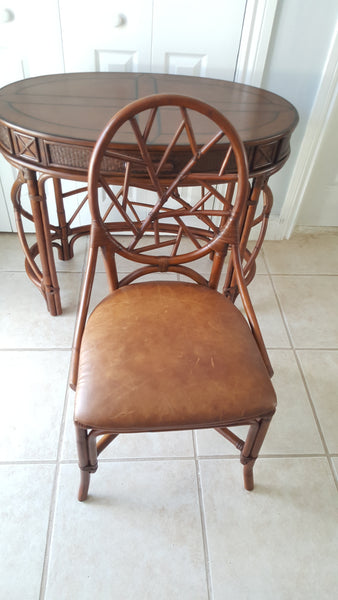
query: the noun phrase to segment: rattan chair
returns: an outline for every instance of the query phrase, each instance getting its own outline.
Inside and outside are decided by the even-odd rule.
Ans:
[[[247,490],[253,489],[253,467],[275,409],[276,399],[271,380],[272,370],[243,275],[244,252],[240,248],[240,233],[247,205],[249,183],[245,151],[237,133],[228,120],[214,108],[198,100],[181,96],[160,94],[135,101],[113,116],[97,141],[90,161],[88,191],[92,219],[88,260],[74,342],[71,373],[71,387],[76,391],[74,416],[81,473],[79,500],[87,499],[90,476],[97,468],[97,456],[118,434],[206,428],[213,428],[238,447],[244,470],[244,485]],[[87,318],[99,249],[102,253],[110,291]],[[122,257],[135,265],[126,275],[119,276],[116,263]],[[229,429],[239,425],[248,425],[247,438],[243,441]],[[238,292],[244,309],[237,308],[232,301]],[[146,200],[142,194],[138,190],[146,190]]]

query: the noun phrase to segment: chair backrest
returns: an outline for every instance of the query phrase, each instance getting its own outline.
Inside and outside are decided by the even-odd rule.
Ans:
[[[89,167],[89,202],[93,221],[104,236],[94,235],[94,239],[105,239],[106,248],[136,262],[148,265],[137,276],[153,271],[174,270],[182,273],[181,266],[214,251],[225,257],[227,246],[238,242],[240,217],[246,204],[248,189],[248,177],[246,157],[240,138],[228,120],[215,109],[198,100],[176,95],[156,95],[133,102],[114,116],[103,131],[95,147]],[[127,231],[132,236],[119,243],[112,234],[113,230]],[[208,286],[217,287],[220,274],[220,269],[208,281]],[[101,187],[105,190],[106,200],[100,207],[99,196]],[[117,191],[109,184],[118,180],[122,185]],[[149,233],[154,234],[154,245],[149,243]],[[135,188],[141,188],[147,192],[135,193]],[[187,240],[191,241],[191,250],[187,251]],[[195,274],[196,281],[202,282],[199,274]],[[122,284],[115,282],[113,288]]]
[[[77,357],[88,309],[98,251],[101,248],[111,291],[154,272],[174,272],[189,278],[199,284],[219,289],[225,259],[230,248],[228,266],[223,291],[226,295],[230,284],[234,282],[240,292],[250,325],[269,370],[271,369],[243,276],[240,248],[240,232],[246,210],[249,190],[247,161],[244,147],[236,131],[227,118],[210,105],[193,98],[171,94],[159,94],[136,100],[114,115],[101,134],[94,148],[89,166],[88,193],[92,221],[88,262],[75,338],[73,361],[72,388],[76,381]],[[116,255],[136,263],[135,269],[120,279],[116,267]],[[193,262],[208,255],[212,260],[203,261],[210,265],[209,273],[200,273]]]

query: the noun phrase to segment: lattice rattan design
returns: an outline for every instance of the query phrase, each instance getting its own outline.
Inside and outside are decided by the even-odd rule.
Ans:
[[[225,129],[220,127],[209,115],[194,111],[185,106],[154,106],[138,114],[132,115],[109,131],[98,143],[94,160],[91,166],[91,173],[96,173],[91,191],[93,212],[109,232],[120,230],[128,232],[129,236],[113,242],[116,251],[133,260],[154,265],[159,262],[158,256],[163,253],[159,270],[165,270],[172,265],[192,260],[191,252],[197,253],[196,259],[212,250],[211,244],[220,237],[233,210],[236,198],[237,162],[233,145]],[[121,187],[111,185],[110,173],[104,170],[107,157],[124,163],[124,174]],[[119,132],[123,126],[123,138],[129,137],[134,149],[129,150],[127,145],[118,147]],[[166,147],[160,149],[161,136],[164,129],[167,134],[170,127],[171,141]],[[223,237],[223,243],[231,243],[231,235]],[[136,142],[138,151],[134,151]]]

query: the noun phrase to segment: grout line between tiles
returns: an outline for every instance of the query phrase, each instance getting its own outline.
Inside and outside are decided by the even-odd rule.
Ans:
[[[27,278],[27,274],[24,268],[12,268],[10,269],[0,269],[0,274],[3,273],[17,273],[24,274]],[[56,264],[56,268],[58,275],[69,274],[80,274],[82,273],[82,269],[70,270],[66,270],[65,268],[57,270],[57,266]]]
[[[210,558],[207,537],[205,512],[203,494],[203,489],[199,461],[197,456],[196,437],[196,432],[192,430],[192,436],[194,451],[194,455],[196,474],[197,486],[199,503],[201,524],[203,543],[205,561],[206,579],[208,595],[208,600],[212,600],[213,596],[212,581],[210,563]]]
[[[59,434],[57,454],[56,465],[52,490],[50,508],[48,525],[46,539],[44,559],[41,578],[39,600],[43,600],[45,598],[45,594],[49,567],[51,544],[55,519],[55,513],[60,470],[61,462],[61,457],[62,447],[65,429],[67,411],[69,395],[68,391],[69,389],[69,377],[68,375],[65,393],[64,402]]]
[[[41,460],[32,459],[28,459],[26,460],[16,460],[0,461],[0,466],[11,465],[25,465],[29,464],[30,465],[37,465],[46,464],[55,465],[57,464],[57,460],[52,460],[54,459],[48,460],[49,459]]]
[[[338,483],[334,467],[330,458],[330,454],[320,422],[319,417],[318,417],[314,403],[312,399],[311,393],[307,383],[305,375],[302,368],[301,362],[298,356],[297,351],[295,351],[296,360],[303,382],[309,401],[317,427],[323,446],[325,453],[336,487],[338,492]]]
[[[329,455],[331,456],[328,456],[328,460],[329,466],[333,475],[333,477],[338,491],[338,471],[337,471],[333,462],[333,455]]]
[[[69,389],[70,365],[69,367],[68,376],[66,386],[63,409],[60,427],[60,431],[58,443],[57,458],[53,484],[50,509],[46,540],[44,559],[41,578],[39,600],[44,600],[48,576],[50,560],[51,544],[55,520],[55,514],[57,498],[57,494],[61,464],[63,464],[61,459],[63,442],[65,432],[67,411],[69,399],[70,398]],[[85,272],[86,259],[88,248],[87,244],[85,255],[82,266],[80,286],[78,293],[73,337],[74,337],[76,324],[80,306],[81,294]],[[68,349],[71,350],[72,346]]]
[[[143,462],[167,462],[171,461],[176,462],[193,461],[195,460],[193,456],[179,456],[181,457],[172,456],[144,457],[127,457],[105,458],[100,455],[100,463],[116,463]],[[64,459],[60,460],[60,465],[73,464],[78,464],[78,460],[74,458],[75,459]]]
[[[141,462],[174,462],[219,460],[238,460],[240,455],[222,454],[211,454],[209,455],[197,455],[196,458],[192,456],[182,456],[178,457],[174,456],[142,457],[124,457],[108,458],[100,457],[100,463],[118,463]],[[56,465],[79,464],[76,458],[72,459],[50,460],[47,459],[43,460],[30,459],[24,460],[16,460],[0,461],[0,466],[17,465],[44,465],[42,464]],[[278,453],[274,454],[260,453],[259,458],[271,459],[290,458],[324,458],[328,456],[324,451],[321,453],[300,453],[286,454]],[[337,458],[338,454],[336,453],[328,453],[329,458]]]
[[[321,453],[306,453],[288,454],[276,453],[278,454],[259,453],[259,459],[277,459],[284,458],[282,459],[293,458],[326,458],[327,456],[325,452]],[[224,455],[219,454],[215,455],[202,455],[198,456],[198,460],[213,460],[217,459],[228,460],[239,460],[240,455]]]
[[[284,278],[289,277],[316,277],[314,278],[321,277],[338,277],[338,273],[323,273],[325,272],[317,273],[288,273],[270,272],[269,270],[268,274],[269,274],[273,277],[280,277]]]
[[[298,355],[292,337],[286,317],[274,283],[273,278],[268,269],[268,273],[272,287],[276,300],[289,340],[296,364],[302,380],[308,399],[317,428],[324,450],[331,473],[337,489],[338,491],[338,483],[334,467],[330,458],[330,454],[326,443],[325,438],[316,410],[306,378]]]
[[[50,547],[51,540],[54,521],[55,508],[56,500],[56,493],[58,482],[59,470],[59,466],[56,462],[51,497],[49,516],[46,538],[44,558],[41,576],[40,587],[39,600],[43,600],[45,596],[45,590],[47,578],[47,573],[49,561]]]
[[[49,352],[53,351],[67,352],[71,351],[72,347],[43,347],[39,348],[35,347],[15,347],[13,348],[0,348],[0,352]]]

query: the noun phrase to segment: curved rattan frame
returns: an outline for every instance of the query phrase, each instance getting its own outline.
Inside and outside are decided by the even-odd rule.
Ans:
[[[174,94],[164,95],[160,94],[135,101],[114,115],[101,134],[94,148],[89,167],[88,196],[92,218],[89,255],[74,339],[70,385],[76,389],[80,348],[87,317],[98,252],[102,250],[107,276],[111,291],[129,283],[139,276],[156,271],[175,271],[191,277],[197,284],[206,285],[214,289],[218,287],[225,258],[230,247],[230,254],[227,279],[231,270],[231,281],[239,292],[251,331],[270,375],[272,370],[265,346],[247,288],[243,266],[248,257],[240,246],[240,236],[249,193],[248,172],[245,150],[237,133],[229,121],[214,108],[199,100]],[[157,208],[144,221],[134,224],[128,221],[126,231],[130,226],[135,238],[141,237],[157,217],[166,200],[179,186],[208,185],[214,191],[213,185],[228,183],[228,188],[224,200],[224,208],[219,227],[210,234],[196,231],[196,235],[205,235],[204,246],[185,254],[159,255],[150,255],[135,250],[135,244],[126,248],[113,237],[109,224],[102,216],[99,206],[98,190],[103,187],[109,193],[109,174],[105,174],[102,167],[106,154],[118,160],[125,159],[125,186],[145,187],[144,178],[148,176],[148,188],[154,190],[159,198]],[[151,155],[154,148],[147,149],[147,140],[158,109],[167,106],[179,108],[185,125],[180,124],[179,129],[186,126],[192,158],[174,179],[160,177],[154,170]],[[94,430],[88,432],[84,427],[76,426],[82,477],[79,499],[84,500],[87,496],[90,473],[97,469],[97,455],[118,435],[110,431]],[[263,440],[272,415],[248,422],[250,428],[247,440],[243,441],[226,428],[217,429],[221,434],[241,449],[241,460],[244,466],[245,485],[248,490],[253,488],[252,468]],[[138,169],[143,164],[146,172],[132,176],[133,159],[129,162],[128,147],[110,150],[110,144],[119,129],[128,120],[140,145],[141,160],[137,158]],[[220,130],[207,144],[197,146],[191,126],[188,111],[195,111],[212,120]],[[223,138],[227,140],[224,146],[224,159],[219,170],[205,173],[201,173],[193,169],[202,154],[207,152]],[[115,253],[144,266],[119,281],[115,260]],[[208,255],[213,259],[209,279],[199,276],[185,264]],[[138,125],[136,116],[143,111],[151,111],[143,133]],[[170,149],[164,153],[159,170],[170,154]],[[235,160],[235,168],[228,169],[231,155]],[[231,289],[223,291],[231,298]],[[184,205],[178,212],[180,217],[184,211]],[[175,134],[173,138],[175,144],[179,136]],[[97,444],[97,436],[103,436]]]
[[[88,184],[89,204],[93,220],[103,229],[106,229],[98,207],[98,190],[100,186],[100,180],[101,164],[112,140],[120,127],[127,121],[131,122],[137,138],[141,138],[142,134],[134,117],[150,108],[154,111],[151,115],[151,125],[155,117],[156,109],[169,106],[179,107],[185,111],[190,109],[206,116],[220,127],[221,137],[226,136],[229,140],[230,148],[226,155],[219,173],[213,173],[215,181],[219,183],[234,180],[238,183],[235,202],[233,204],[232,214],[228,219],[220,235],[207,246],[204,251],[195,255],[196,259],[217,248],[219,238],[223,244],[225,240],[229,243],[233,241],[233,222],[239,218],[247,198],[248,190],[248,168],[245,150],[240,137],[228,119],[213,107],[197,99],[175,94],[159,94],[155,96],[149,96],[133,102],[113,116],[101,134],[93,151],[89,167],[89,179]],[[170,184],[165,195],[169,196],[171,191],[181,185],[197,185],[202,178],[189,172],[196,157],[185,167],[186,173],[180,172]],[[236,168],[233,174],[224,173],[232,150],[235,156]],[[196,146],[196,154],[200,155],[203,151],[207,152],[216,141],[212,139],[209,144],[202,147]],[[149,170],[151,160],[151,156],[144,153],[142,157]],[[153,183],[155,191],[158,191],[159,177],[154,174],[149,175],[155,179]],[[173,264],[182,262],[182,255],[178,258],[171,259]],[[189,125],[189,118],[186,112],[183,116]],[[206,174],[205,179],[212,180],[212,174]],[[156,261],[149,258],[149,264],[156,264]],[[150,131],[144,131],[144,138],[148,135]],[[195,145],[195,140],[191,140],[191,144]],[[133,260],[137,260],[137,256],[133,255]],[[134,185],[138,183],[136,178]],[[192,260],[190,256],[187,260]],[[114,156],[118,155],[115,151]]]

